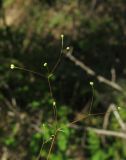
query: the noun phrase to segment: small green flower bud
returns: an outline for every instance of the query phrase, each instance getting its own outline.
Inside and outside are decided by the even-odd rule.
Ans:
[[[92,87],[94,84],[94,82],[91,81],[90,84]]]
[[[65,35],[61,34],[61,38],[64,38],[64,36]]]
[[[10,69],[14,69],[15,67],[14,63],[13,65],[12,63],[10,66]]]
[[[46,67],[47,67],[47,63],[44,63],[43,66]]]
[[[117,107],[119,111],[121,108],[121,107]]]
[[[70,49],[69,45],[67,48],[66,46],[66,50],[70,50]]]
[[[56,102],[54,100],[53,102],[53,106],[56,106]]]

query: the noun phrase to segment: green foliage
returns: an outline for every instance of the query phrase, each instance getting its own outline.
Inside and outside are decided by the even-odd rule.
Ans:
[[[14,0],[7,0],[2,3],[4,3],[4,7],[7,7],[14,3]]]
[[[34,136],[31,137],[30,146],[29,144],[30,151],[32,154],[36,154],[37,153],[39,149],[39,145],[41,141],[42,137],[42,134],[40,133],[36,133],[32,135]]]
[[[110,155],[103,150],[102,149],[100,138],[94,133],[90,131],[89,133],[88,131],[88,148],[89,152],[91,155],[91,160],[102,160],[100,159],[105,160],[109,157],[109,156]]]
[[[9,147],[11,147],[11,148],[16,146],[16,139],[13,137],[7,137],[4,141],[5,145]]]
[[[58,139],[57,143],[60,151],[66,151],[67,149],[70,136],[70,129],[66,128],[61,129],[64,131],[60,131],[60,133],[58,135]]]

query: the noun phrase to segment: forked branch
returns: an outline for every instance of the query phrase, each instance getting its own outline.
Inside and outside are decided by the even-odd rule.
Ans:
[[[123,91],[123,90],[121,86],[115,82],[107,79],[104,77],[100,75],[97,75],[95,71],[86,65],[84,64],[86,63],[82,62],[75,57],[71,54],[71,51],[69,51],[65,54],[67,58],[69,58],[73,63],[74,61],[74,64],[78,66],[82,69],[88,74],[92,76],[95,76],[98,81],[103,83],[117,90],[118,91],[124,92]]]
[[[103,129],[107,129],[107,127],[109,123],[109,118],[111,113],[113,112],[114,115],[118,123],[123,131],[126,131],[126,126],[121,117],[118,111],[116,106],[114,105],[116,104],[110,104],[110,106],[109,106],[104,118],[103,127]]]

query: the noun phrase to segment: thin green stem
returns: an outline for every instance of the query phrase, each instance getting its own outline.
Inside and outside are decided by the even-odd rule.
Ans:
[[[52,140],[51,146],[50,146],[47,158],[47,160],[49,160],[51,152],[53,148],[57,134],[58,130],[58,128],[55,132],[54,136]]]
[[[46,76],[42,74],[35,71],[30,70],[28,69],[15,66],[14,68],[17,69],[31,73],[32,73],[41,77],[46,78]]]
[[[94,95],[94,89],[93,85],[91,85],[92,89],[92,94],[91,103],[89,108],[89,112],[88,115],[92,114],[91,113],[92,107],[93,107]]]

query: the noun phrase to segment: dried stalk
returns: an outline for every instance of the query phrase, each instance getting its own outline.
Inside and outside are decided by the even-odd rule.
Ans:
[[[74,61],[74,64],[78,66],[82,69],[88,74],[92,76],[95,76],[98,81],[103,83],[117,90],[118,91],[119,91],[123,92],[123,90],[121,86],[115,82],[113,81],[111,81],[100,75],[97,75],[95,71],[86,65],[85,64],[85,63],[80,61],[71,54],[71,51],[69,51],[65,54],[67,58],[69,58],[73,63]]]
[[[122,132],[110,131],[111,130],[97,129],[89,127],[87,127],[86,130],[95,132],[95,133],[99,135],[112,136],[120,138],[126,139],[126,134]]]

